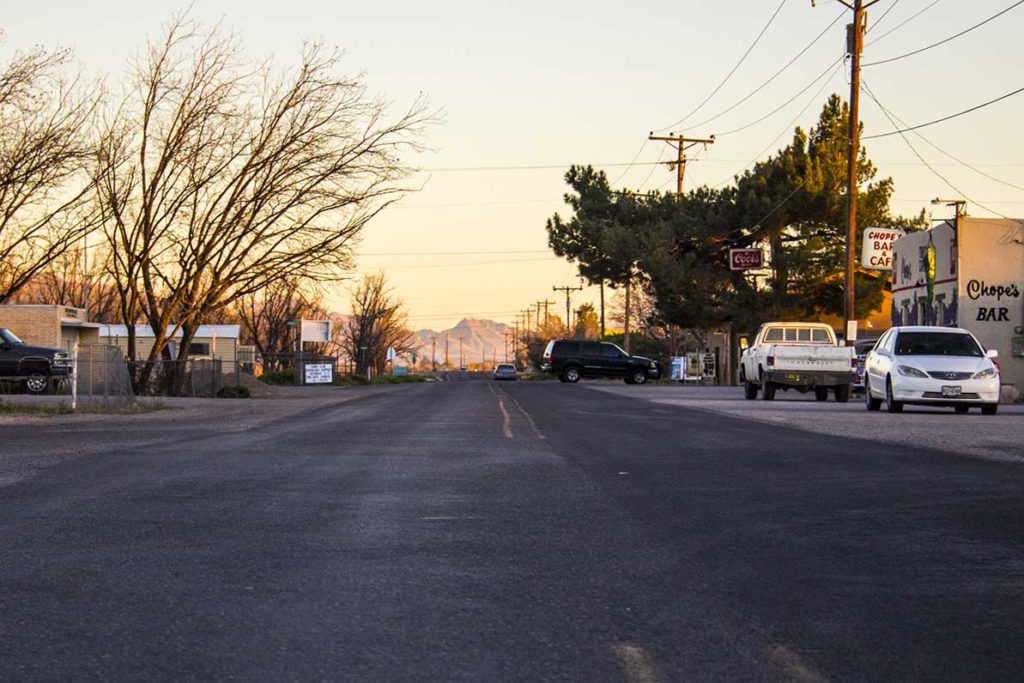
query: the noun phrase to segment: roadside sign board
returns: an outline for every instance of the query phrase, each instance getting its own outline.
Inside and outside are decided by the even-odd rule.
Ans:
[[[392,369],[392,376],[401,376],[408,375],[409,371],[408,367],[402,366],[394,366]]]
[[[862,255],[861,264],[865,269],[880,270],[891,270],[892,265],[893,246],[896,240],[906,235],[903,230],[895,229],[869,227],[864,230],[862,244]]]
[[[677,381],[681,381],[685,379],[688,358],[684,356],[679,357],[672,357],[671,362],[671,380]]]
[[[304,366],[304,384],[331,384],[333,380],[332,373],[332,365],[328,363],[316,363],[318,364],[309,363]]]
[[[309,320],[302,319],[301,324],[300,342],[304,343],[308,342],[321,343],[331,341],[332,329],[332,325],[331,321]]]
[[[746,248],[740,249],[729,249],[730,269],[735,271],[740,270],[745,270],[762,269],[764,266],[763,251],[760,249]]]

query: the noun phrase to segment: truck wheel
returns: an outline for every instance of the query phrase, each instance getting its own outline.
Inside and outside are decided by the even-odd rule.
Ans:
[[[578,367],[570,366],[564,370],[563,375],[565,381],[569,383],[575,383],[579,381],[581,375]]]
[[[904,407],[902,403],[894,400],[891,383],[891,379],[887,379],[886,388],[886,406],[887,412],[894,413],[901,413]]]
[[[823,402],[827,401],[828,397],[828,387],[814,387],[815,401]]]
[[[848,402],[852,392],[852,388],[850,384],[844,384],[833,387],[833,390],[836,402],[843,403]]]
[[[770,401],[774,400],[776,391],[776,386],[772,383],[766,380],[761,384],[763,384],[762,391],[762,399],[766,401]]]
[[[645,384],[647,381],[647,375],[645,370],[638,370],[631,371],[630,377],[631,383],[639,385]]]
[[[757,398],[758,390],[758,386],[752,382],[746,381],[744,383],[744,395],[745,399],[749,400],[753,400]]]
[[[41,394],[46,393],[49,383],[48,378],[44,375],[36,373],[26,378],[25,382],[26,390],[32,394]]]

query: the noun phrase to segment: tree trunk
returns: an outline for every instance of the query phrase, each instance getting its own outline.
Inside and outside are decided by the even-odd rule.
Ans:
[[[600,331],[601,339],[604,339],[606,334],[605,317],[605,303],[604,280],[602,277],[599,284],[600,304]]]

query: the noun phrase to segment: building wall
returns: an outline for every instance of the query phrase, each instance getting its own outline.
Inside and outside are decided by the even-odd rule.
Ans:
[[[238,339],[219,337],[215,339],[208,337],[196,337],[192,344],[207,344],[211,353],[200,355],[194,354],[189,357],[196,358],[210,357],[225,361],[225,372],[233,371],[233,367],[229,369],[226,366],[228,362],[233,363],[237,357]],[[147,359],[154,345],[154,339],[150,337],[136,337],[136,357],[141,360]],[[128,350],[128,341],[126,336],[101,337],[101,343],[116,345],[126,354]],[[172,352],[176,355],[177,351],[176,345]]]
[[[59,319],[56,306],[10,305],[0,307],[0,327],[7,328],[29,345],[61,348],[61,332]]]
[[[1024,391],[1024,226],[1020,222],[1001,219],[984,219],[962,218],[960,228],[961,273],[959,285],[960,325],[972,331],[986,348],[998,349],[1001,374],[1003,384],[1012,384]]]
[[[909,234],[896,242],[894,252],[892,320],[894,325],[945,325],[962,327],[971,331],[986,348],[998,350],[1002,382],[1024,391],[1024,224],[1015,220],[961,217],[956,235],[951,221],[927,231]],[[935,270],[930,293],[926,259],[929,246],[935,249]]]
[[[98,330],[96,326],[83,324],[88,322],[87,312],[83,309],[54,305],[2,305],[0,309],[0,326],[9,329],[27,344],[55,348],[62,348],[70,352],[74,349],[75,344],[98,344]]]

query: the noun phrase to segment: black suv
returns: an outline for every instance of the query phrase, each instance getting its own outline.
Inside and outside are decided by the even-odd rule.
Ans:
[[[29,393],[42,394],[60,382],[66,381],[71,376],[71,363],[68,354],[60,349],[32,346],[26,344],[7,329],[0,328],[0,382],[14,382],[23,385]]]
[[[548,343],[543,355],[542,371],[555,373],[561,382],[575,383],[582,378],[614,377],[623,378],[630,384],[643,384],[649,379],[658,379],[661,375],[660,365],[657,361],[643,357],[630,355],[613,343],[581,340],[553,340]]]

